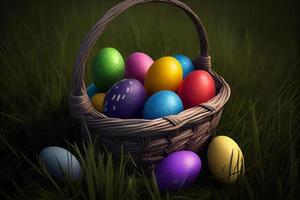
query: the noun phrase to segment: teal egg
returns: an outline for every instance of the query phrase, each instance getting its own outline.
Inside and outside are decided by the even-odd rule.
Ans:
[[[188,58],[188,57],[181,54],[177,54],[172,56],[177,59],[180,63],[182,67],[183,73],[183,78],[184,78],[191,72],[195,69],[195,68],[190,58]]]
[[[153,95],[149,97],[144,106],[143,113],[143,118],[148,119],[152,119],[159,118],[170,115],[175,115],[183,111],[183,106],[182,102],[180,98],[175,92],[167,90],[163,90],[153,94]]]
[[[100,92],[97,87],[96,87],[94,83],[90,84],[87,88],[87,96],[88,94],[90,101],[94,95],[98,93],[100,93]]]
[[[97,52],[92,62],[91,71],[92,79],[96,87],[98,88],[99,92],[107,92],[112,85],[120,80],[124,78],[125,70],[125,66],[123,58],[119,51],[113,48],[109,47],[101,49],[99,52]]]

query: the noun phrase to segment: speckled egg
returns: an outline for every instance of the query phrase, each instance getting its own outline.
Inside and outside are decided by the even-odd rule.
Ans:
[[[54,146],[50,146],[43,149],[40,154],[40,158],[48,172],[53,176],[58,179],[62,180],[66,178],[68,178],[72,180],[77,180],[80,178],[81,174],[81,168],[80,164],[75,156],[70,153],[70,152],[63,148]]]
[[[200,172],[201,168],[201,160],[199,156],[195,153],[191,151],[179,151],[172,153],[160,162],[155,170],[155,175],[158,186],[160,191],[170,190],[173,191],[177,191],[181,189],[186,188],[192,185],[197,178]]]
[[[144,82],[144,79],[147,72],[150,67],[153,63],[154,62],[152,58],[146,54],[141,52],[133,52],[127,59],[125,65],[125,78],[131,78],[139,80],[140,82]]]
[[[104,102],[104,114],[110,117],[119,118],[139,118],[141,115],[146,98],[146,93],[143,84],[139,81],[135,79],[123,79],[112,86],[107,93]]]

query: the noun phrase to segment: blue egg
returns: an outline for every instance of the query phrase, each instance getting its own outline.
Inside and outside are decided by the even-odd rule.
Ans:
[[[182,67],[183,71],[183,78],[185,78],[189,73],[193,71],[195,67],[194,66],[191,60],[186,56],[179,54],[174,55],[172,56],[177,59],[180,63]]]
[[[56,178],[62,180],[65,178],[69,179],[74,181],[79,179],[81,174],[81,167],[78,161],[75,156],[70,153],[70,152],[63,148],[54,146],[50,146],[43,149],[40,154],[40,157],[45,167],[50,174]]]
[[[159,118],[170,115],[174,115],[179,113],[183,110],[183,106],[182,102],[180,98],[175,92],[166,90],[161,91],[157,92],[150,97],[149,98],[146,102],[144,106],[143,113],[143,118],[148,119],[152,119]]]
[[[87,88],[87,93],[90,99],[92,99],[92,97],[96,94],[100,92],[97,87],[96,87],[94,83],[90,84]]]

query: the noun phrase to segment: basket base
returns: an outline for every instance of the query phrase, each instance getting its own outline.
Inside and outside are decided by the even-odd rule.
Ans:
[[[219,122],[222,113],[222,109],[212,116],[203,119],[202,123],[189,127],[183,127],[177,130],[176,134],[170,132],[167,137],[161,137],[153,138],[155,137],[136,138],[130,137],[132,138],[102,136],[97,130],[89,129],[82,123],[81,130],[83,140],[88,141],[92,141],[96,143],[97,148],[106,150],[113,153],[115,157],[122,153],[129,154],[138,165],[154,166],[165,157],[169,154],[176,151],[185,150],[189,150],[198,153],[204,152],[207,148],[209,142],[214,134],[214,130]]]

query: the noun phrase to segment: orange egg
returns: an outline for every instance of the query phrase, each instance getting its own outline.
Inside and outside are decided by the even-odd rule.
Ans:
[[[167,90],[176,91],[179,85],[183,78],[183,73],[181,65],[178,61],[178,60],[173,57],[167,56],[168,57],[163,57],[157,60],[152,64],[147,73],[145,79],[144,84],[146,91],[148,95],[151,95],[156,92],[163,90]]]

